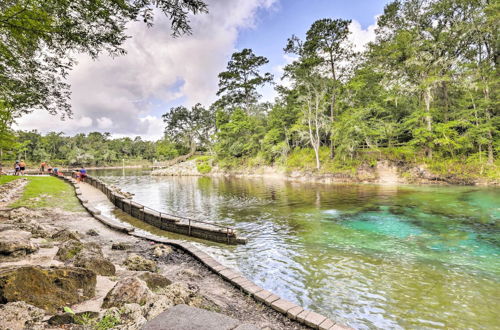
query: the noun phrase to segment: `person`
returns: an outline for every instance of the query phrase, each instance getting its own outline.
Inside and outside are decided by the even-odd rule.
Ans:
[[[47,170],[49,174],[52,173],[52,169],[53,170],[51,165],[47,165]]]
[[[4,175],[8,174],[3,171],[3,167],[1,163],[0,164],[0,175]]]
[[[41,172],[43,173],[45,170],[45,166],[46,168],[47,164],[44,160],[40,165]]]
[[[77,182],[80,182],[81,180],[83,183],[87,175],[87,173],[86,169],[82,166],[82,167],[79,171],[78,173]]]
[[[21,175],[24,175],[25,174],[26,164],[23,159],[22,161],[21,159],[21,162],[19,162],[20,170]]]
[[[19,161],[17,160],[16,159],[14,166],[14,175],[19,175],[20,169]]]
[[[55,167],[52,169],[52,173],[56,175],[58,175],[58,169],[59,168]]]

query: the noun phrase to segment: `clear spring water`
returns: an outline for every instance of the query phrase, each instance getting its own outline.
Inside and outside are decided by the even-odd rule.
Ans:
[[[280,180],[191,177],[151,177],[147,171],[132,170],[124,171],[95,171],[102,179],[135,194],[134,200],[157,210],[233,226],[249,240],[247,245],[229,246],[202,241],[196,243],[226,265],[237,268],[259,285],[294,302],[356,328],[476,328],[491,329],[500,327],[497,310],[500,297],[500,188],[441,186],[329,185],[285,182]],[[134,221],[135,225],[166,236],[175,236]]]

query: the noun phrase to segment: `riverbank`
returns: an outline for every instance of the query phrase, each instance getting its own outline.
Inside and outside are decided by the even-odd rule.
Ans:
[[[427,164],[414,164],[401,161],[379,161],[369,164],[363,164],[351,170],[326,172],[300,169],[290,169],[283,166],[241,166],[230,168],[222,168],[215,164],[210,164],[208,172],[205,167],[201,167],[199,159],[192,159],[185,162],[179,163],[169,167],[152,171],[152,176],[187,176],[242,177],[272,178],[300,182],[325,183],[354,183],[397,184],[443,184],[496,186],[500,185],[500,170],[496,170],[497,173],[489,177],[478,175],[466,175],[462,173],[450,170],[446,173],[433,171]]]
[[[224,280],[183,250],[166,244],[160,244],[112,230],[82,210],[78,212],[63,210],[70,201],[61,202],[61,208],[34,207],[30,209],[22,206],[15,208],[9,206],[20,201],[26,196],[23,190],[29,188],[30,182],[23,177],[0,186],[0,196],[4,196],[0,205],[0,230],[2,234],[0,240],[0,281],[1,285],[0,328],[19,329],[139,329],[148,321],[175,305],[186,305],[214,312],[209,318],[224,314],[228,318],[224,320],[243,329],[305,329],[305,327],[268,307],[255,301],[250,297]],[[16,191],[16,194],[4,194],[5,190]],[[46,177],[50,181],[59,179]]]

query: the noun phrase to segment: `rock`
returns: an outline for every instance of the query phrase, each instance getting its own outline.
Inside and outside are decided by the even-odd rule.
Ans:
[[[66,261],[72,259],[79,253],[80,253],[83,248],[84,244],[79,241],[80,240],[75,240],[71,239],[71,240],[64,241],[60,246],[56,254],[57,259],[58,259],[62,261]]]
[[[200,274],[194,270],[187,268],[185,269],[181,269],[183,270],[179,271],[178,275],[192,279],[199,279],[203,277]]]
[[[61,314],[57,314],[51,317],[48,321],[49,324],[52,325],[59,325],[75,323],[75,314],[68,313],[65,313]]]
[[[73,260],[73,266],[85,268],[93,271],[99,275],[108,276],[115,275],[116,270],[114,265],[108,259],[104,258],[102,251],[99,245],[95,243],[84,243],[74,240],[69,240],[62,243],[56,255],[59,260],[64,261]]]
[[[99,236],[99,232],[97,230],[93,229],[90,229],[85,233],[89,236]]]
[[[35,324],[42,322],[45,315],[45,311],[39,308],[29,304],[23,301],[18,301],[14,302],[10,302],[2,305],[0,305],[0,329],[32,329]]]
[[[155,295],[153,298],[149,299],[147,303],[143,307],[143,313],[147,320],[150,320],[158,315],[170,307],[174,306],[173,302],[171,298],[163,295]]]
[[[0,254],[12,256],[22,256],[36,251],[40,248],[38,246],[30,241],[32,235],[30,232],[15,230],[6,230],[1,233],[0,239]]]
[[[178,305],[169,309],[150,321],[146,323],[142,330],[158,330],[163,329],[190,330],[198,329],[211,330],[229,330],[234,329],[241,323],[235,319],[222,314],[217,313],[185,305]]]
[[[145,271],[156,272],[158,268],[156,262],[145,258],[141,256],[133,254],[132,254],[127,257],[127,258],[124,263],[127,269],[137,271]]]
[[[145,282],[136,277],[129,277],[119,281],[108,293],[104,299],[102,306],[102,308],[121,307],[128,303],[136,303],[141,305],[146,303],[148,299],[152,297],[152,294]]]
[[[111,249],[114,250],[126,250],[131,248],[131,245],[127,243],[121,242],[117,243],[113,243]]]
[[[74,314],[72,313],[68,313],[58,314],[51,317],[47,322],[51,325],[77,324],[81,324],[90,319],[94,319],[99,316],[99,312],[90,311],[82,312]]]
[[[132,304],[125,304],[122,308],[113,307],[107,310],[103,318],[105,318],[109,321],[110,319],[116,322],[119,321],[119,329],[124,329],[131,330],[140,329],[147,321],[143,314],[142,307],[138,304],[134,303]]]
[[[8,269],[0,271],[0,303],[4,303],[16,301],[24,301],[37,307],[45,309],[51,312],[55,312],[59,308],[63,306],[69,306],[91,298],[95,295],[96,279],[96,274],[92,271],[83,268],[67,267],[58,267],[49,268],[26,266],[12,269]]]
[[[80,240],[80,236],[78,233],[70,231],[66,229],[63,229],[53,234],[51,238],[59,241],[63,241],[74,240],[78,241]]]
[[[153,248],[153,253],[157,258],[161,257],[165,255],[168,255],[173,252],[173,250],[170,246],[162,245],[158,245]]]
[[[168,278],[162,275],[154,273],[147,272],[140,275],[139,278],[145,281],[150,290],[154,290],[166,287],[172,283]]]
[[[73,263],[75,267],[80,267],[94,271],[96,274],[104,276],[110,276],[115,275],[116,271],[115,267],[113,263],[107,259],[100,256],[90,254],[88,255],[82,255],[78,255]]]
[[[177,282],[168,286],[157,291],[158,295],[163,295],[167,297],[171,300],[173,305],[184,304],[190,304],[194,297],[196,297],[199,289],[196,285],[192,284],[188,284]]]
[[[32,210],[25,207],[21,207],[19,208],[14,209],[9,213],[9,217],[12,222],[17,223],[26,223],[31,222],[31,220],[38,218],[40,218],[44,215],[38,210]]]

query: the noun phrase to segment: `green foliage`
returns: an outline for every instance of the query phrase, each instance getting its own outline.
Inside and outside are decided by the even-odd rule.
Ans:
[[[128,22],[144,21],[148,26],[152,25],[155,11],[164,14],[170,20],[173,35],[190,32],[189,19],[188,15],[207,11],[207,5],[202,0],[162,0],[126,1],[104,0],[97,1],[77,0],[60,0],[54,1],[32,0],[0,1],[0,87],[0,99],[15,116],[38,109],[44,109],[52,113],[72,114],[69,103],[69,85],[65,80],[72,67],[76,62],[74,55],[78,53],[85,53],[95,59],[104,51],[113,56],[124,54],[125,50],[121,46],[127,40],[126,29]]]
[[[244,48],[241,52],[233,53],[231,59],[228,63],[227,71],[219,73],[219,88],[217,95],[222,97],[217,103],[219,107],[233,109],[239,107],[243,107],[246,111],[250,111],[250,108],[256,104],[260,96],[257,92],[257,88],[273,81],[273,76],[269,73],[260,74],[259,68],[269,62],[267,58],[255,55],[251,49]]]
[[[94,327],[95,330],[106,330],[111,329],[116,326],[120,324],[121,321],[120,318],[112,315],[106,315],[100,319]]]
[[[32,208],[42,208],[46,207],[53,208],[58,208],[69,211],[77,212],[83,210],[78,200],[75,196],[73,187],[61,180],[54,177],[33,177],[25,177],[29,182],[25,188],[22,197],[9,206],[16,207],[22,206]]]
[[[209,156],[201,156],[196,158],[196,166],[199,173],[203,174],[207,174],[211,172],[212,170],[211,161],[212,163],[213,158]]]
[[[66,313],[69,313],[74,315],[75,313],[70,307],[66,306],[62,308],[64,309],[62,310]]]

